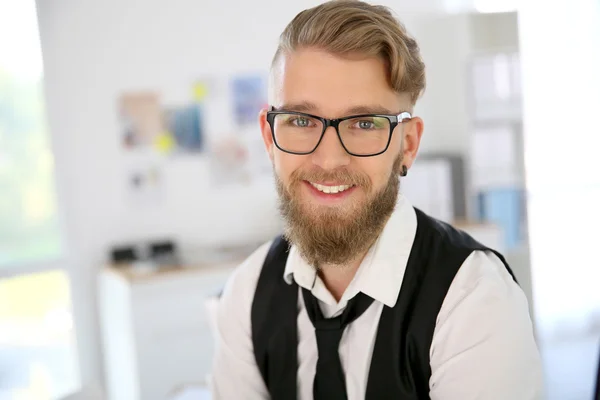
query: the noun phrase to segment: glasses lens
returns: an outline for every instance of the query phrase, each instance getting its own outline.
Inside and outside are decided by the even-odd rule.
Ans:
[[[390,122],[386,117],[368,116],[364,116],[342,121],[339,126],[339,130],[342,141],[347,150],[351,153],[358,155],[371,155],[379,153],[385,150],[390,138]]]
[[[323,123],[318,119],[299,114],[290,113],[288,114],[277,114],[274,119],[273,127],[276,144],[283,150],[298,153],[309,153],[313,151],[317,145],[323,130]]]

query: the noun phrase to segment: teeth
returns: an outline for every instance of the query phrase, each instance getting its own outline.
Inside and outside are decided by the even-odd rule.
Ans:
[[[318,190],[324,193],[330,194],[334,194],[345,191],[346,190],[352,187],[354,185],[345,185],[331,186],[327,186],[310,182],[310,184]]]

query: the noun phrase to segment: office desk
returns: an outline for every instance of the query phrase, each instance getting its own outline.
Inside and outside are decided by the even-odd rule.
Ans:
[[[214,343],[206,307],[206,300],[218,293],[238,262],[191,267],[166,267],[156,271],[138,270],[128,267],[106,266],[99,276],[99,301],[107,400],[164,400],[174,393],[177,389],[190,384],[202,384],[210,371],[214,348]]]

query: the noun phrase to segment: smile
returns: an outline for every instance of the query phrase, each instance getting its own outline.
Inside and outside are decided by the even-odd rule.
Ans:
[[[309,182],[311,186],[312,186],[319,191],[328,194],[335,194],[346,191],[347,190],[355,186],[353,185],[341,185],[331,186],[323,185],[311,182]]]

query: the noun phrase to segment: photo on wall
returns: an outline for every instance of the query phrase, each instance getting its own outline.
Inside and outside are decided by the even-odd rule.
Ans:
[[[231,82],[234,118],[235,123],[239,126],[244,126],[256,123],[259,111],[267,105],[267,80],[266,76],[260,75],[250,75],[246,76],[238,76],[233,78]]]
[[[161,107],[158,94],[153,92],[140,92],[136,93],[126,93],[121,96],[118,101],[119,113],[119,118],[121,127],[122,143],[123,147],[129,150],[142,147],[152,146],[164,130]]]
[[[242,184],[249,184],[252,179],[251,172],[248,167],[249,157],[247,145],[238,135],[226,135],[224,134],[221,139],[212,143],[210,151],[210,160],[211,186],[216,187],[221,187]]]
[[[168,133],[172,136],[174,145],[177,150],[183,152],[197,153],[202,151],[204,146],[204,134],[202,105],[193,103],[180,107],[167,109],[164,115]]]

